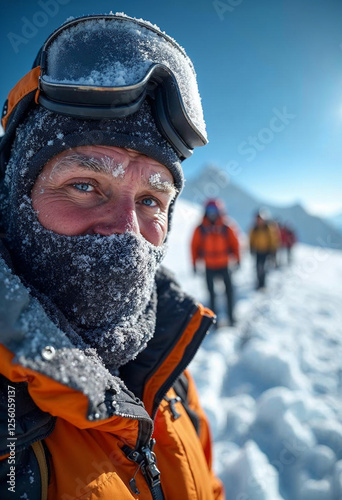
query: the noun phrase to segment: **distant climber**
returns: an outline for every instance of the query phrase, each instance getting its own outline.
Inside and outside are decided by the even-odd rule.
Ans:
[[[265,287],[265,283],[268,258],[274,254],[274,250],[276,247],[277,243],[275,239],[275,232],[272,228],[268,220],[268,216],[266,212],[260,209],[255,216],[254,226],[252,228],[249,235],[250,249],[251,253],[255,256],[256,269],[257,281],[256,288],[261,289]]]
[[[206,273],[206,280],[210,298],[210,308],[217,314],[217,309],[215,288],[214,284],[215,280],[221,280],[224,282],[226,294],[229,325],[232,326],[235,324],[234,312],[234,296],[229,263],[232,261],[239,268],[240,262],[239,241],[235,230],[227,220],[224,206],[221,200],[217,199],[212,199],[207,202],[205,206],[205,210],[202,222],[195,230],[193,236],[191,245],[193,269],[196,274],[197,269],[196,265],[198,261],[203,260],[205,265]]]
[[[285,250],[287,257],[287,264],[290,264],[292,260],[292,249],[297,240],[296,235],[293,229],[287,224],[282,224],[281,226],[280,224],[281,244],[282,248]]]

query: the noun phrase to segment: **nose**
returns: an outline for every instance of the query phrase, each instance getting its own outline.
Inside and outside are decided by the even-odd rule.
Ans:
[[[117,198],[116,200],[109,202],[98,208],[98,212],[92,226],[92,233],[104,236],[109,236],[113,234],[121,234],[127,231],[134,232],[135,234],[139,234],[140,230],[135,207],[134,201],[127,198]]]

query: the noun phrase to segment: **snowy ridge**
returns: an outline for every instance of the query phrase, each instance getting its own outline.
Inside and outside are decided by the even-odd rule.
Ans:
[[[325,248],[296,245],[293,265],[270,271],[266,291],[255,292],[253,261],[247,253],[243,255],[241,269],[234,273],[237,324],[235,328],[219,328],[208,335],[190,367],[199,389],[202,403],[210,419],[215,446],[215,469],[226,485],[227,500],[340,500],[342,496],[342,367],[342,314],[340,297],[342,290],[342,252]],[[176,209],[173,227],[179,230],[170,234],[168,255],[166,262],[186,290],[206,304],[207,297],[203,275],[193,276],[190,260],[189,243],[193,229],[199,221],[201,213],[198,207],[181,201]]]
[[[208,198],[219,197],[224,200],[229,215],[236,220],[243,231],[248,232],[252,224],[255,212],[262,207],[267,209],[272,217],[280,222],[291,225],[295,230],[299,241],[310,245],[333,248],[342,250],[342,231],[330,221],[311,215],[299,204],[295,204],[292,206],[284,207],[272,205],[262,200],[255,198],[242,188],[235,184],[234,178],[232,183],[228,174],[223,170],[213,165],[209,165],[202,169],[194,179],[187,180],[184,190],[182,193],[182,198],[202,205]]]

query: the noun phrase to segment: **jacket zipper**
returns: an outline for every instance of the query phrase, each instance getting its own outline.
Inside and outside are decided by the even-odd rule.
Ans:
[[[135,477],[140,469],[150,489],[153,500],[164,500],[164,496],[162,491],[160,479],[160,472],[157,467],[156,462],[156,457],[153,451],[155,443],[155,439],[151,439],[152,431],[148,430],[149,440],[140,438],[137,443],[146,443],[140,447],[139,444],[135,450],[125,445],[122,449],[128,459],[136,463],[138,466],[132,478],[129,483],[130,487],[134,494],[140,494],[136,484]],[[195,338],[188,348],[186,355],[170,377],[160,388],[156,394],[152,414],[152,420],[153,422],[160,403],[179,375],[183,372],[190,362],[197,351],[204,337],[213,323],[215,323],[215,317],[203,316],[202,321],[198,330]],[[170,409],[175,419],[180,416],[176,410],[174,405],[178,398],[168,401],[170,405]],[[198,307],[196,305],[193,312],[197,311]],[[147,422],[141,421],[142,426]]]
[[[155,454],[153,450],[155,443],[155,439],[151,439],[148,446],[144,446],[139,450],[133,450],[126,445],[122,448],[128,459],[136,463],[138,466],[132,478],[129,483],[131,490],[136,494],[141,494],[137,487],[135,477],[140,469],[150,489],[153,500],[164,500],[164,496],[162,491],[160,479],[160,472],[157,467]]]

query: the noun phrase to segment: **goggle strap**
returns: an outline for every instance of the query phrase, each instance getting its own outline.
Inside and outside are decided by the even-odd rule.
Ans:
[[[60,101],[55,101],[48,98],[41,92],[38,98],[37,104],[41,104],[45,108],[52,112],[80,119],[93,119],[97,120],[122,118],[136,112],[140,108],[141,104],[145,97],[145,94],[138,100],[128,106],[114,107],[79,104],[75,103],[73,104]]]
[[[8,95],[7,103],[7,107],[4,109],[3,114],[1,121],[3,129],[6,130],[6,126],[9,118],[11,114],[20,101],[27,95],[33,91],[37,90],[35,101],[37,102],[39,90],[38,89],[38,85],[40,73],[40,66],[37,66],[21,78],[17,84],[13,88]]]

